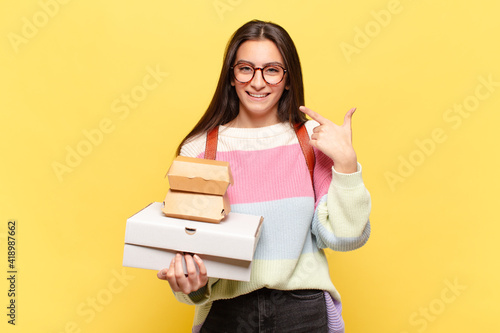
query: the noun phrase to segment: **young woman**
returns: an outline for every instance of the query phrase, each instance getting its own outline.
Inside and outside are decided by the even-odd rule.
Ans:
[[[328,265],[323,249],[328,248],[339,251],[349,251],[363,246],[370,235],[369,215],[371,206],[370,196],[363,183],[361,169],[352,145],[351,119],[355,109],[347,111],[343,124],[339,126],[304,106],[303,80],[299,58],[293,42],[287,32],[276,24],[254,20],[247,23],[235,32],[228,44],[220,77],[212,102],[199,122],[180,144],[177,154],[200,158],[204,157],[208,131],[218,128],[216,159],[229,161],[235,183],[227,189],[232,211],[264,216],[261,236],[254,257],[250,282],[246,282],[209,278],[203,262],[197,255],[185,255],[188,274],[183,274],[181,254],[177,254],[169,267],[158,272],[158,278],[167,280],[179,301],[196,305],[193,332],[344,332],[340,296],[330,279]],[[307,162],[294,128],[302,124],[306,127],[315,158],[313,173],[309,172]],[[314,119],[307,122],[306,115]]]

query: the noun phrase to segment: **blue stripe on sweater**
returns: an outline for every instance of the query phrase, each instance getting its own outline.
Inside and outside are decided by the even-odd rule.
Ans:
[[[258,214],[264,217],[261,236],[253,259],[267,260],[298,259],[301,254],[306,253],[317,252],[318,250],[315,239],[311,232],[311,223],[314,213],[314,201],[312,197],[295,197],[271,201],[231,205],[231,211],[234,212],[254,215]],[[310,221],[305,224],[301,221]]]

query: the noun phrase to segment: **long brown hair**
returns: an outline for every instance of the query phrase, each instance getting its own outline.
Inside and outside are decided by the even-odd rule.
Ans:
[[[240,45],[247,40],[263,40],[267,39],[275,43],[283,58],[284,65],[287,70],[286,79],[286,85],[290,88],[284,90],[278,104],[278,119],[282,122],[288,121],[291,125],[307,121],[305,115],[299,111],[299,106],[304,105],[304,93],[302,73],[299,57],[295,46],[287,31],[275,23],[253,20],[240,27],[232,36],[226,47],[223,65],[217,87],[211,102],[204,114],[188,135],[183,139],[177,149],[178,156],[182,145],[190,138],[210,130],[217,126],[225,124],[235,119],[239,112],[239,100],[235,90],[231,83],[232,73],[230,68],[235,60],[237,51]]]

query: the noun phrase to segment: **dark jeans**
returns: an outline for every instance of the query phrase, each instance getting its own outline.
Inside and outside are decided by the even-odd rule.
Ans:
[[[202,327],[200,333],[220,333],[224,332],[241,333],[258,332],[262,333],[287,332],[302,332],[313,333],[328,332],[327,315],[324,294],[322,290],[300,290],[288,291],[272,290],[264,288],[232,299],[224,300],[218,300],[213,303],[207,318]]]

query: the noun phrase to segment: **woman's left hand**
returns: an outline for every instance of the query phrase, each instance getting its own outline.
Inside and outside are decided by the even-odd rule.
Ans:
[[[314,128],[311,137],[310,144],[321,151],[333,160],[335,171],[342,173],[352,173],[357,171],[357,157],[352,144],[352,129],[351,124],[352,116],[356,108],[350,109],[345,115],[343,124],[339,126],[315,112],[304,106],[300,106],[299,110],[309,116],[321,125]]]

